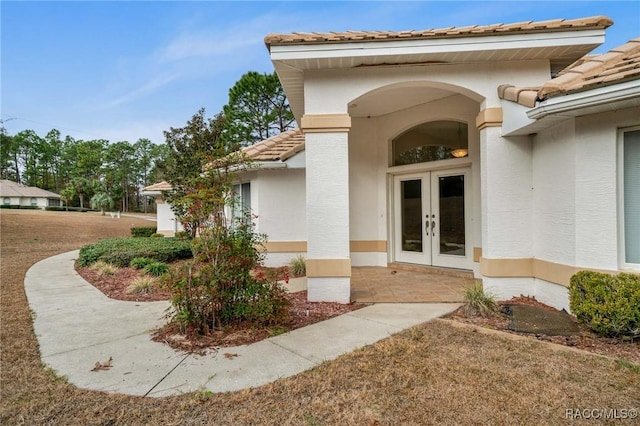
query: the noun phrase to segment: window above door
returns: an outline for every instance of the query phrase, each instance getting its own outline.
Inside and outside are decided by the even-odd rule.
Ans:
[[[396,166],[465,157],[468,155],[468,128],[467,123],[449,120],[443,120],[424,123],[409,129],[392,140],[392,165]]]

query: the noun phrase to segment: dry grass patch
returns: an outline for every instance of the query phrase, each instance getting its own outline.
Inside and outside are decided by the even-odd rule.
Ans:
[[[640,408],[640,370],[630,365],[595,356],[555,351],[537,341],[517,341],[456,328],[444,322],[433,322],[407,331],[301,374],[256,389],[224,394],[197,393],[176,397],[153,399],[80,390],[51,374],[42,365],[23,286],[25,272],[36,261],[108,237],[127,236],[133,223],[143,227],[146,222],[128,218],[117,220],[95,214],[1,210],[1,248],[2,297],[0,301],[1,361],[0,392],[0,424],[180,425],[219,424],[331,425],[338,424],[388,425],[409,424],[574,424],[564,416],[566,408]]]

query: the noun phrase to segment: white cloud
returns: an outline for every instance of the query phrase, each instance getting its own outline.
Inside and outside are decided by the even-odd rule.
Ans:
[[[109,108],[114,107],[129,103],[154,92],[176,80],[179,78],[179,74],[172,74],[168,75],[157,75],[150,80],[144,83],[139,87],[130,91],[123,95],[106,103],[104,107]]]

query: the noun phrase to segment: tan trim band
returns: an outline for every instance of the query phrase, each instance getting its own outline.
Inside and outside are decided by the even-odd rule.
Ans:
[[[476,262],[480,262],[480,258],[482,257],[482,248],[480,247],[473,247],[473,261]]]
[[[304,114],[301,120],[301,127],[304,133],[317,133],[340,132],[347,132],[351,127],[351,117],[347,114]]]
[[[351,277],[351,259],[306,259],[306,271],[307,277]]]
[[[499,107],[495,108],[488,108],[482,111],[477,115],[476,120],[476,127],[481,130],[487,127],[501,127],[503,119],[503,113],[502,108]]]
[[[378,252],[387,253],[387,242],[383,240],[364,240],[360,241],[350,241],[350,252]]]
[[[539,259],[531,258],[507,259],[494,259],[480,258],[480,271],[483,276],[500,278],[513,277],[529,277],[541,279],[549,282],[568,287],[570,282],[570,278],[576,273],[583,270],[588,270],[612,274],[616,274],[623,271],[606,270],[574,266],[556,263]]]
[[[307,241],[270,241],[263,244],[263,245],[267,252],[274,253],[301,252],[307,252]],[[350,241],[350,252],[376,252],[387,253],[387,242],[383,240],[361,240],[357,241]]]
[[[299,252],[307,252],[307,241],[275,241],[264,243],[263,245],[267,252],[276,253]]]

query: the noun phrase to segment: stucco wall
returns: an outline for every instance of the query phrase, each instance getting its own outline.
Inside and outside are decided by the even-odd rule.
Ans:
[[[157,228],[157,232],[168,235],[173,235],[177,231],[182,231],[183,229],[182,225],[175,220],[175,215],[171,208],[170,204],[166,203],[162,203],[160,204],[156,204],[157,214],[157,220],[156,224]]]
[[[305,187],[305,172],[303,168],[294,170],[284,170],[260,171],[255,179],[251,181],[252,200],[257,196],[257,205],[253,204],[254,210],[258,217],[257,231],[268,235],[269,241],[306,241]]]

